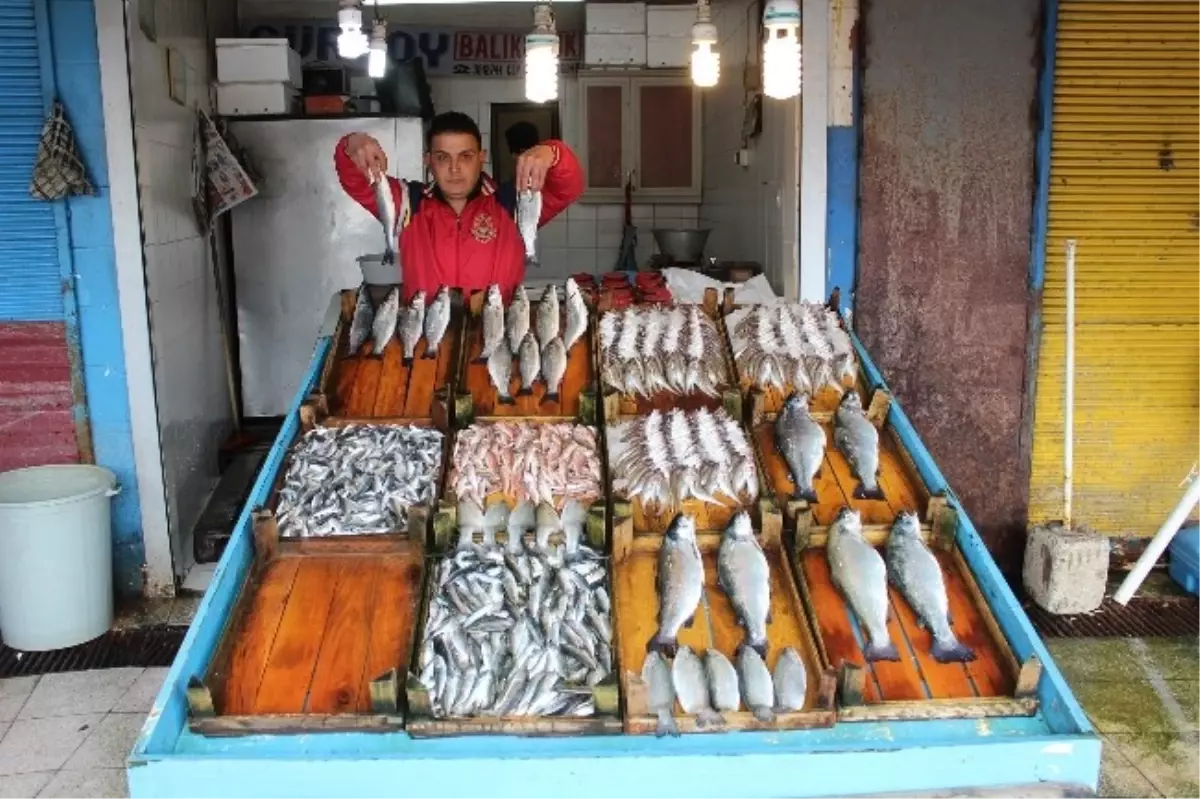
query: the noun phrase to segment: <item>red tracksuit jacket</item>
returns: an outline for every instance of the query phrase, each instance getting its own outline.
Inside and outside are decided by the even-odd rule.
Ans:
[[[405,302],[419,289],[430,297],[443,285],[460,288],[467,294],[498,283],[506,300],[524,278],[525,249],[513,217],[497,199],[497,184],[485,173],[476,192],[458,216],[431,182],[421,189],[421,200],[408,224],[401,231],[398,250]],[[539,226],[546,224],[580,196],[583,190],[583,173],[575,154],[562,141],[550,140],[544,143],[555,149],[557,161],[547,174],[542,191],[542,208]],[[378,218],[379,212],[371,183],[346,154],[344,137],[335,148],[334,161],[339,180],[346,193]],[[396,209],[402,209],[400,192],[409,190],[409,184],[389,177]]]

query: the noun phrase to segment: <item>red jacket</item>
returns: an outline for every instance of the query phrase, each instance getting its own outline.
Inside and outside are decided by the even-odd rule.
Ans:
[[[431,183],[424,186],[417,210],[399,236],[399,256],[404,299],[422,289],[429,297],[443,285],[460,288],[466,293],[487,288],[492,283],[498,283],[506,299],[524,279],[524,247],[513,217],[496,198],[497,184],[485,173],[475,194],[467,203],[460,218]],[[580,196],[583,190],[583,173],[575,154],[562,141],[550,140],[544,143],[555,149],[556,161],[547,174],[542,191],[542,208],[539,226],[546,224]],[[347,155],[344,137],[335,148],[334,161],[339,180],[347,194],[378,218],[379,214],[372,185]],[[394,178],[389,178],[397,209],[401,209],[401,191],[409,190],[409,185]]]

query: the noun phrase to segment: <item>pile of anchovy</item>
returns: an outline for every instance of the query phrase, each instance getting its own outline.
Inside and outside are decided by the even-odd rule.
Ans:
[[[431,595],[419,663],[419,679],[428,691],[434,717],[591,716],[596,712],[591,687],[605,679],[613,668],[611,606],[604,563],[599,554],[569,535],[567,545],[550,546],[542,535],[538,543],[526,543],[521,535],[510,532],[508,543],[502,548],[489,533],[480,545],[464,534],[456,551],[437,566],[437,588]]]
[[[609,442],[615,490],[628,498],[638,497],[646,507],[676,507],[683,499],[694,498],[718,504],[750,502],[758,497],[758,476],[754,454],[741,426],[726,411],[701,409],[690,411],[676,409],[665,413],[657,410],[611,427]]]
[[[798,304],[760,305],[745,311],[736,311],[729,317],[732,329],[731,341],[740,373],[749,377],[756,387],[784,389],[789,387],[802,394],[816,393],[826,386],[842,392],[842,381],[855,378],[856,364],[853,346],[836,313],[822,304],[802,302]]]
[[[586,504],[601,494],[600,460],[595,429],[572,423],[493,422],[474,425],[456,435],[450,484],[459,498],[472,500],[481,506],[485,505],[487,495],[502,491],[515,501],[526,500],[560,506],[568,498],[578,499]]]
[[[406,529],[410,507],[432,504],[435,497],[443,450],[443,434],[430,428],[388,425],[350,425],[343,427],[317,427],[305,434],[292,449],[276,513],[281,535],[297,537],[327,536],[395,531]]]
[[[600,359],[606,384],[623,393],[648,397],[661,392],[684,394],[698,392],[715,397],[729,382],[722,350],[721,335],[715,323],[696,304],[670,307],[632,307],[605,313],[599,324]]]

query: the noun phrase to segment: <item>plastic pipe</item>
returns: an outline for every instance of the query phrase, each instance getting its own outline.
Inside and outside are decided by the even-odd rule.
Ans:
[[[1122,605],[1126,605],[1141,585],[1150,570],[1160,557],[1192,510],[1200,501],[1200,477],[1192,480],[1190,486],[1180,502],[1164,522],[1114,595],[1114,600]]]
[[[1073,421],[1075,366],[1075,272],[1076,240],[1072,239],[1066,241],[1066,320],[1064,426],[1064,474],[1063,527],[1070,530],[1072,526],[1073,462]]]

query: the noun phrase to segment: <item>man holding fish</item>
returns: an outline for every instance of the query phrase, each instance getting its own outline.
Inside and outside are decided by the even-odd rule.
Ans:
[[[537,228],[550,221],[580,196],[584,188],[583,171],[574,153],[560,140],[547,140],[521,153],[517,158],[515,186],[500,186],[482,170],[487,157],[478,126],[468,115],[458,112],[447,112],[434,117],[428,130],[425,163],[434,178],[424,186],[387,177],[387,157],[379,142],[366,133],[350,133],[336,145],[334,158],[337,174],[346,193],[383,222],[390,243],[384,257],[398,260],[405,302],[419,290],[431,296],[443,286],[457,287],[469,293],[497,283],[506,299],[523,282],[526,263],[537,263],[533,243]]]

